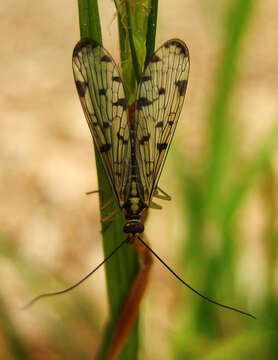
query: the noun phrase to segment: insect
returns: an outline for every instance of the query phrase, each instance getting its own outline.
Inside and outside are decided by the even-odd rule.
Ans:
[[[189,55],[186,45],[180,40],[171,40],[162,45],[149,60],[139,84],[136,103],[128,107],[125,95],[124,88],[118,69],[113,59],[103,47],[94,41],[86,39],[79,42],[76,46],[73,53],[73,71],[76,85],[82,106],[91,132],[111,183],[119,208],[123,211],[127,222],[122,230],[130,236],[143,233],[144,227],[140,220],[143,212],[153,204],[152,197],[159,192],[158,182],[168,149],[172,139],[182,107],[186,90],[189,68]]]
[[[158,187],[158,182],[183,104],[186,91],[189,69],[189,52],[183,41],[177,39],[169,40],[160,47],[149,60],[139,83],[136,103],[128,107],[123,84],[119,71],[114,61],[107,51],[98,43],[88,38],[77,43],[73,52],[73,73],[79,97],[91,132],[105,168],[120,209],[124,212],[127,221],[122,229],[128,235],[128,241],[134,242],[138,253],[141,257],[143,265],[140,277],[140,283],[133,285],[134,290],[140,287],[139,300],[143,296],[142,286],[145,290],[149,270],[152,262],[150,253],[140,243],[136,242],[138,235],[143,233],[145,227],[141,221],[142,214],[150,207],[156,207],[152,200],[154,194],[163,198],[163,193]],[[125,311],[131,315],[134,311],[131,327],[137,315],[138,307],[133,310],[134,304]],[[121,342],[120,336],[115,335],[114,344]],[[128,323],[126,315],[123,322]]]
[[[168,150],[172,140],[183,104],[187,86],[190,62],[188,49],[183,41],[175,39],[165,42],[148,60],[138,86],[136,102],[128,107],[123,83],[117,66],[107,51],[96,41],[89,39],[79,40],[73,51],[73,70],[76,87],[87,122],[111,184],[116,200],[126,219],[123,230],[128,236],[107,258],[85,277],[69,288],[58,292],[40,295],[30,302],[27,306],[31,305],[40,298],[64,293],[76,287],[91,275],[125,243],[133,243],[141,260],[141,265],[116,327],[106,359],[111,360],[116,359],[120,352],[137,317],[139,305],[146,287],[152,263],[152,254],[162,262],[167,269],[187,287],[206,300],[218,305],[254,317],[247,313],[219,303],[203,295],[194,289],[176,274],[148,245],[141,237],[144,231],[142,219],[148,208],[161,208],[153,202],[153,197],[169,200],[169,196],[157,186]],[[108,216],[107,220],[111,220],[114,216]]]

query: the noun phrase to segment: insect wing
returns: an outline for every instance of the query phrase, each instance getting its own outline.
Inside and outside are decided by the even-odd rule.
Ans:
[[[136,156],[140,180],[144,189],[144,201],[149,204],[157,185],[177,123],[183,104],[186,91],[189,71],[189,53],[187,47],[181,40],[174,39],[166,42],[156,51],[150,59],[146,67],[138,88],[135,119],[135,142]]]
[[[73,51],[73,72],[76,85],[79,96],[86,118],[87,122],[104,165],[117,198],[120,205],[124,202],[126,185],[129,178],[131,151],[128,123],[127,107],[123,84],[117,67],[114,61],[107,51],[98,43],[90,39],[86,39],[78,42]]]

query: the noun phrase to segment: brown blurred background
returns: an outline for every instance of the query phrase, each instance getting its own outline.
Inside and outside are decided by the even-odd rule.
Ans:
[[[96,195],[85,196],[85,192],[97,188],[95,165],[91,138],[74,85],[71,66],[72,49],[79,38],[77,2],[59,1],[36,2],[23,0],[2,2],[0,15],[1,63],[0,173],[0,230],[3,241],[0,269],[1,277],[2,319],[0,335],[0,359],[15,359],[4,326],[10,324],[34,359],[85,359],[96,352],[108,314],[104,274],[103,268],[77,290],[56,299],[44,299],[27,312],[19,310],[23,304],[41,292],[57,290],[76,281],[103,259],[100,231],[99,204]],[[186,101],[175,137],[173,149],[181,148],[198,172],[202,155],[206,148],[206,128],[203,121],[213,89],[221,48],[222,11],[229,1],[160,0],[156,46],[173,37],[181,38],[187,43],[191,54],[191,73]],[[277,120],[278,70],[278,3],[273,0],[258,2],[244,39],[244,50],[241,56],[237,90],[234,94],[233,101],[238,129],[239,152],[247,157],[252,155]],[[142,359],[172,359],[171,338],[176,335],[175,308],[182,288],[160,264],[155,263],[151,281],[143,308],[141,323],[142,335]],[[266,271],[263,235],[267,221],[264,192],[253,189],[240,210],[240,243],[242,248],[239,287],[248,287],[248,310],[253,311],[262,299],[266,284]],[[147,225],[146,232],[153,248],[179,272],[179,248],[182,234],[187,230],[181,218],[181,201],[175,168],[182,165],[175,161],[174,149],[166,164],[160,184],[173,198],[172,203],[164,203],[161,211],[152,210]],[[99,2],[100,6],[104,45],[118,62],[119,58],[114,3],[109,0]],[[272,180],[276,189],[278,164],[274,156],[271,163]],[[272,215],[277,217],[277,190]],[[273,280],[277,291],[277,275]],[[185,279],[194,286],[194,279]],[[3,314],[9,314],[9,319],[3,319]]]

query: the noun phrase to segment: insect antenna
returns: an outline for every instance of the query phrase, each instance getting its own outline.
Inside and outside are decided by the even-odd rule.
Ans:
[[[101,191],[99,190],[94,190],[92,191],[88,191],[84,194],[86,195],[90,195],[95,193],[99,193]]]
[[[220,303],[214,300],[213,300],[206,296],[202,294],[198,291],[196,290],[186,282],[170,268],[164,260],[158,255],[152,249],[143,239],[138,236],[137,235],[137,239],[155,256],[172,274],[181,282],[188,288],[195,293],[205,300],[216,305],[221,307],[227,309],[237,312],[252,318],[255,319],[257,318],[255,316],[251,314],[236,308],[226,305]]]
[[[39,300],[43,298],[48,297],[59,295],[66,293],[72,290],[77,287],[86,280],[92,275],[106,262],[126,243],[127,243],[128,238],[124,240],[109,254],[97,267],[96,267],[80,280],[71,286],[65,289],[59,291],[47,293],[42,294],[34,298],[21,309],[25,310],[29,308],[33,305]]]

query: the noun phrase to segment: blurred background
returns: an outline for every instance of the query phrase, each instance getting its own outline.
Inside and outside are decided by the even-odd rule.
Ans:
[[[277,359],[278,306],[277,301],[278,276],[277,249],[278,227],[278,29],[277,25],[278,5],[276,1],[234,0],[171,0],[160,0],[156,46],[173,37],[182,38],[187,44],[191,54],[191,71],[186,101],[160,183],[161,187],[172,196],[172,201],[163,203],[163,211],[152,210],[146,225],[146,234],[154,250],[191,285],[214,299],[255,314],[256,321],[206,303],[184,287],[156,261],[141,313],[141,342],[140,359],[199,359],[203,360],[238,359]],[[97,189],[97,183],[92,142],[74,85],[71,66],[72,49],[79,38],[79,29],[77,3],[64,0],[43,2],[11,1],[1,3],[1,59],[0,178],[0,359],[92,359],[97,351],[108,316],[108,309],[103,268],[78,289],[62,296],[43,300],[26,312],[20,308],[33,297],[43,292],[59,290],[74,283],[103,259],[98,198],[94,195],[86,196],[84,192]],[[119,58],[114,3],[110,0],[100,2],[104,45],[118,62]]]

